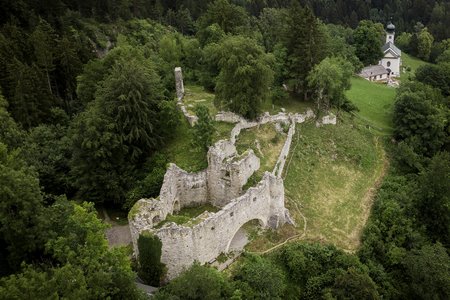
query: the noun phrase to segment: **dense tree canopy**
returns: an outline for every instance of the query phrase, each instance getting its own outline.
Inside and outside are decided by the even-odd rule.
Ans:
[[[258,117],[262,107],[289,107],[288,99],[316,101],[319,109],[354,109],[344,94],[350,86],[350,76],[364,65],[378,63],[385,34],[383,26],[391,18],[396,27],[396,43],[404,52],[431,62],[401,82],[394,105],[393,138],[378,139],[392,164],[378,191],[357,254],[348,254],[328,244],[292,242],[267,255],[244,255],[227,274],[196,264],[158,292],[156,299],[449,299],[449,175],[450,17],[450,4],[441,0],[378,1],[242,0],[86,0],[16,1],[0,0],[0,223],[0,299],[33,299],[140,299],[127,251],[122,248],[109,248],[104,235],[106,225],[99,220],[93,205],[86,200],[128,209],[140,198],[158,196],[167,166],[175,158],[167,153],[185,139],[189,149],[181,149],[183,157],[199,154],[206,164],[206,149],[212,141],[215,123],[209,114],[218,110],[231,110],[251,119]],[[173,68],[182,66],[188,94],[191,85],[201,85],[215,94],[214,108],[193,109],[200,119],[195,128],[189,128],[177,109]],[[140,239],[140,253],[136,269],[142,278],[153,284],[158,284],[164,267],[160,264],[161,244],[157,238]],[[351,120],[354,129],[364,131],[359,120]],[[201,147],[192,147],[192,135],[196,135]]]
[[[379,60],[384,56],[381,50],[382,42],[384,35],[383,25],[364,20],[360,22],[358,26],[354,32],[354,43],[356,50],[356,54],[361,62],[366,66],[369,65],[377,64]]]
[[[262,103],[268,97],[270,88],[273,78],[273,73],[270,68],[271,61],[271,57],[265,54],[262,48],[256,44],[255,40],[239,36],[226,38],[220,45],[220,57],[219,61],[220,73],[217,80],[216,91],[216,97],[224,106],[237,113],[252,119],[258,115]]]

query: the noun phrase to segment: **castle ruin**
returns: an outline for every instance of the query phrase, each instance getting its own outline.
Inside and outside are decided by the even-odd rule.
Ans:
[[[256,122],[249,122],[237,115],[229,112],[222,112],[215,116],[217,121],[236,123],[229,140],[220,140],[209,149],[207,156],[208,166],[204,171],[189,173],[172,164],[168,167],[158,199],[141,199],[132,208],[129,215],[129,223],[135,255],[138,255],[137,240],[141,232],[148,231],[158,236],[162,243],[162,254],[161,261],[167,266],[167,280],[174,278],[196,261],[202,264],[213,262],[222,253],[226,254],[232,251],[231,244],[241,227],[251,220],[258,220],[261,227],[275,229],[286,223],[293,223],[284,204],[284,185],[281,177],[289,152],[296,124],[315,117],[311,110],[304,114],[294,114],[280,113],[276,115],[263,114]],[[281,123],[290,124],[286,140],[272,173],[266,171],[260,182],[243,192],[243,187],[253,173],[260,168],[260,160],[251,149],[240,155],[236,151],[235,143],[241,130],[269,123]],[[185,208],[209,203],[221,209],[215,213],[204,212],[194,225],[178,225],[172,222],[165,224],[160,228],[154,227],[169,215]],[[184,91],[183,85],[177,82],[178,104],[188,120],[192,120],[182,102]],[[177,81],[181,76],[181,68],[175,70]]]

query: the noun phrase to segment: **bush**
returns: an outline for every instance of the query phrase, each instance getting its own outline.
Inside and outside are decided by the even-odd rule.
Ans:
[[[164,264],[161,263],[161,253],[162,243],[158,237],[148,232],[143,232],[145,233],[139,235],[138,242],[139,255],[138,262],[138,274],[141,279],[148,284],[155,286],[159,286],[162,277],[164,272]]]
[[[231,294],[232,292],[230,284],[227,278],[215,269],[199,265],[200,264],[196,263],[162,289],[160,289],[154,298],[163,300],[170,299],[197,300],[211,300],[230,299]]]

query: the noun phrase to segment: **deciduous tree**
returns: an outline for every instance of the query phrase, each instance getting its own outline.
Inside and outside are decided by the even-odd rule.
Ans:
[[[366,20],[362,20],[354,31],[353,38],[354,36],[354,43],[356,50],[356,54],[360,60],[365,66],[370,65],[377,64],[379,60],[384,56],[381,50],[382,43],[382,39],[384,35],[383,25]]]
[[[266,55],[260,46],[258,46],[254,40],[240,36],[226,38],[220,45],[220,59],[219,61],[220,73],[217,80],[216,91],[216,98],[231,110],[250,119],[254,119],[260,111],[260,107],[262,103],[269,95],[269,89],[273,80],[273,73],[270,68],[271,62],[271,57]]]

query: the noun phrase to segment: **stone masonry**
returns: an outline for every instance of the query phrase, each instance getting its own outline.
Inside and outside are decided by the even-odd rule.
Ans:
[[[157,199],[140,199],[129,212],[129,223],[135,255],[138,255],[137,240],[141,232],[150,231],[157,235],[162,242],[162,261],[167,267],[167,280],[173,279],[196,261],[203,264],[214,261],[220,254],[229,252],[231,242],[240,228],[249,221],[257,219],[263,228],[277,228],[287,222],[293,223],[284,204],[284,185],[281,177],[295,131],[295,124],[304,122],[315,116],[311,110],[304,114],[292,114],[280,113],[276,115],[264,114],[256,122],[249,122],[239,116],[229,112],[220,112],[215,119],[225,122],[236,123],[229,140],[221,140],[210,148],[207,155],[208,165],[207,169],[196,173],[189,173],[181,169],[174,164],[170,164],[165,175],[160,195]],[[256,186],[249,188],[244,194],[242,189],[251,175],[260,167],[260,160],[251,149],[239,156],[234,143],[242,130],[267,123],[282,123],[290,125],[286,140],[273,171],[265,173],[261,181]],[[168,223],[161,228],[153,227],[166,218],[168,214],[172,214],[180,209],[208,203],[222,209],[215,213],[205,213],[200,216],[195,225],[187,226]],[[177,95],[181,95],[178,101],[183,108],[181,88],[184,86],[178,82],[181,77],[181,69],[176,68],[175,73],[177,80]]]

